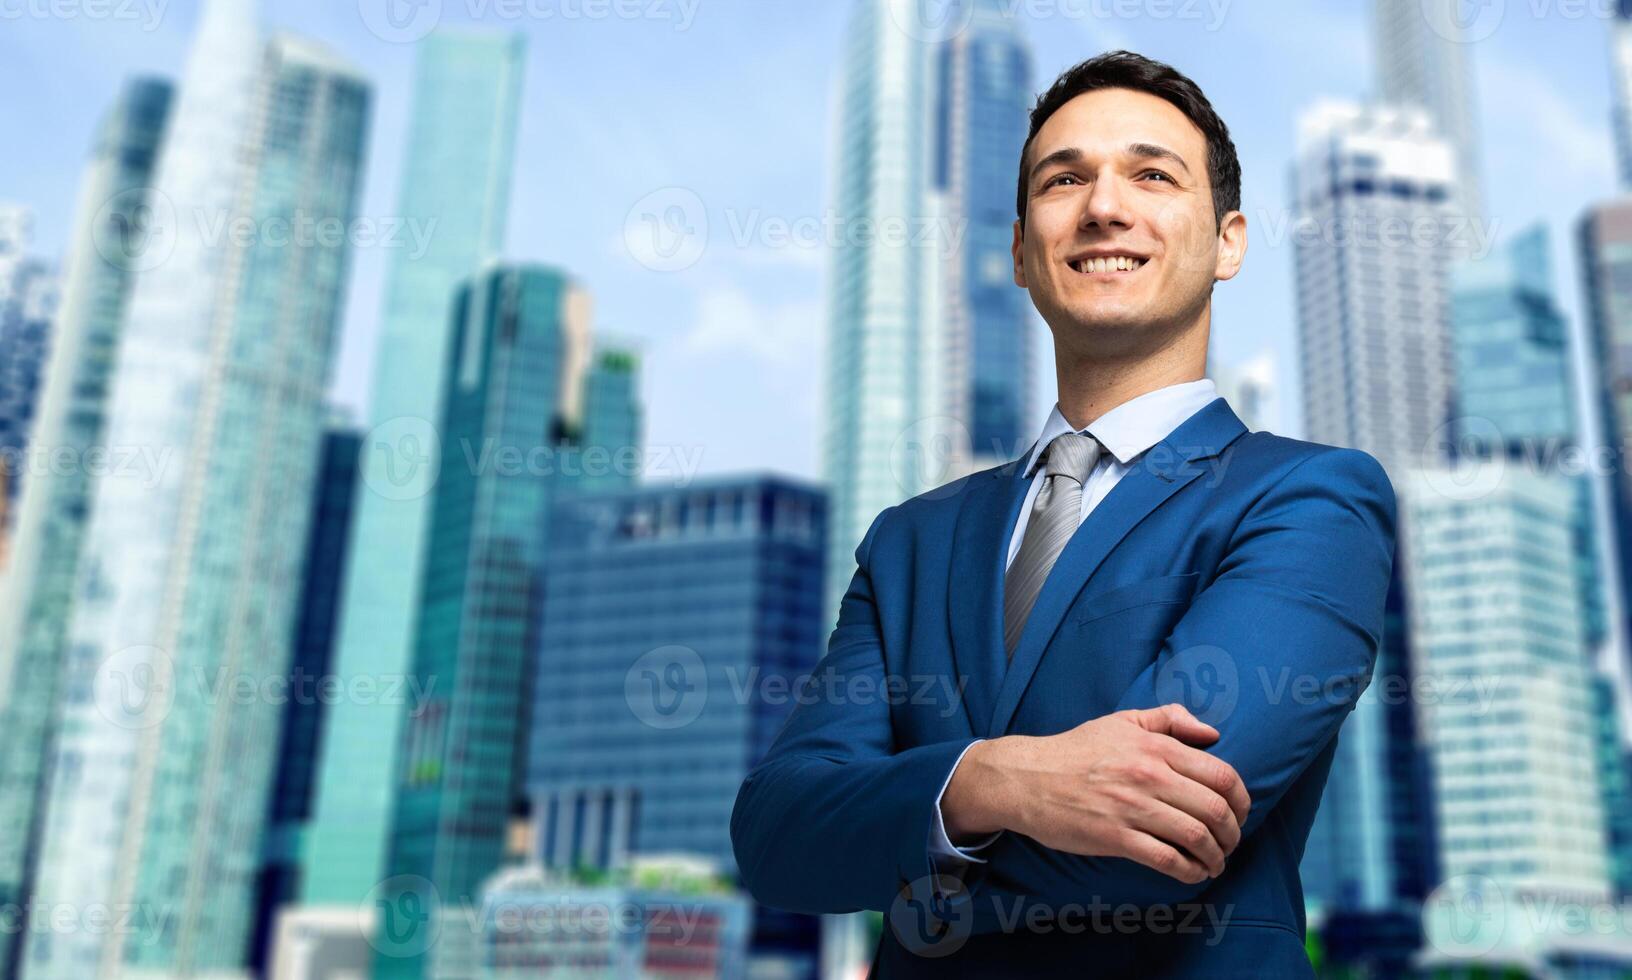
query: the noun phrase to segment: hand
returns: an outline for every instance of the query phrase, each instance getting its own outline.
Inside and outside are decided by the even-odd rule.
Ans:
[[[1219,733],[1176,703],[1153,709],[1122,711],[1091,720],[1061,734],[1043,737],[1010,736],[974,744],[956,768],[942,800],[942,815],[954,843],[1005,829],[1021,833],[1050,848],[1086,856],[1124,857],[1191,885],[1220,874],[1238,843],[1251,800],[1238,774],[1228,763],[1201,750],[1218,739]]]

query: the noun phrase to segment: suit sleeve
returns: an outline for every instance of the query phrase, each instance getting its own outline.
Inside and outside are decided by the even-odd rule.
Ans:
[[[1312,455],[1296,465],[1260,498],[1238,526],[1219,571],[1173,628],[1158,655],[1122,696],[1117,710],[1149,708],[1178,701],[1221,733],[1209,751],[1232,764],[1253,799],[1242,840],[1257,832],[1291,786],[1328,745],[1370,681],[1379,644],[1394,555],[1396,507],[1393,489],[1377,460],[1357,450],[1333,449]],[[1092,893],[1109,901],[1146,905],[1185,902],[1203,893],[1213,882],[1187,885],[1127,859],[1068,856],[1021,837],[1019,846],[984,866],[983,886],[995,892],[1045,896],[1059,888],[1060,899]]]
[[[838,622],[812,680],[762,762],[750,772],[739,791],[731,819],[732,844],[744,885],[759,903],[790,911],[814,914],[886,909],[903,887],[932,873],[928,842],[938,797],[954,766],[973,738],[919,746],[897,752],[886,691],[886,661],[870,566],[874,541],[891,508],[875,519],[856,551],[857,568],[842,600]]]

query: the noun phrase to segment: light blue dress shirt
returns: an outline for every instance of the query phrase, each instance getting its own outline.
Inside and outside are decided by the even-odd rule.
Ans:
[[[1113,408],[1079,431],[1093,436],[1105,448],[1083,487],[1079,525],[1131,468],[1138,457],[1172,433],[1181,424],[1218,396],[1214,382],[1206,378],[1160,388],[1136,397]],[[1043,483],[1044,471],[1038,464],[1042,451],[1057,437],[1073,430],[1056,403],[1025,464],[1031,483],[1010,537],[1006,566],[1012,563],[1021,545],[1033,505]],[[946,832],[938,798],[935,821],[929,836],[930,853],[936,860],[953,862],[984,861],[974,853],[990,844],[998,835],[966,848],[953,847]],[[952,776],[950,772],[941,796]]]

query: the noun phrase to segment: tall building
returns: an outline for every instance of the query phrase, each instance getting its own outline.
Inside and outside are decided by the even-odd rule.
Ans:
[[[159,446],[171,452],[155,480],[103,478],[93,489],[71,632],[65,712],[33,896],[40,905],[164,910],[148,933],[97,929],[31,932],[23,968],[27,978],[207,975],[241,969],[253,919],[255,881],[279,718],[274,699],[259,695],[284,677],[324,420],[323,401],[350,254],[344,241],[212,234],[222,220],[249,219],[262,229],[292,228],[302,217],[351,224],[370,119],[367,83],[334,56],[298,38],[261,39],[247,0],[217,0],[205,7],[151,190],[169,212],[170,251],[135,279],[108,402],[108,445]]]
[[[1299,340],[1306,434],[1311,440],[1366,450],[1381,460],[1397,487],[1414,467],[1440,458],[1452,407],[1454,366],[1449,326],[1447,270],[1458,249],[1449,241],[1456,216],[1454,155],[1421,110],[1327,102],[1318,103],[1300,119],[1297,158],[1292,175]],[[1408,739],[1416,727],[1411,704],[1364,696],[1339,736],[1338,753],[1301,867],[1307,900],[1316,908],[1381,912],[1428,886],[1432,835],[1423,822],[1428,812],[1422,758]],[[1390,626],[1379,654],[1377,676],[1409,679],[1407,610],[1398,573],[1390,597]],[[1433,236],[1398,236],[1398,230],[1425,226],[1440,230]]]
[[[1565,483],[1574,495],[1571,540],[1581,621],[1581,659],[1588,665],[1598,750],[1600,804],[1606,823],[1605,832],[1617,887],[1626,882],[1626,869],[1632,868],[1632,797],[1629,793],[1621,687],[1612,658],[1626,647],[1622,625],[1612,618],[1616,577],[1606,520],[1598,506],[1606,475],[1592,470],[1573,473],[1571,455],[1584,447],[1587,435],[1579,421],[1568,325],[1555,300],[1546,226],[1538,223],[1523,230],[1487,258],[1457,264],[1452,275],[1453,336],[1457,354],[1456,453],[1477,458],[1498,456],[1531,472],[1548,474]]]
[[[1473,42],[1483,39],[1490,13],[1482,4],[1469,16],[1463,13],[1462,0],[1374,0],[1374,33],[1373,44],[1378,102],[1400,106],[1416,106],[1426,111],[1435,134],[1447,141],[1454,152],[1455,178],[1451,188],[1461,214],[1482,222],[1484,214],[1482,166],[1477,123],[1477,99],[1470,61]],[[1494,17],[1500,18],[1500,8],[1494,8]]]
[[[273,951],[280,909],[298,901],[302,838],[312,814],[313,787],[328,707],[337,695],[328,685],[332,677],[337,618],[345,574],[351,556],[348,548],[355,503],[362,434],[337,413],[331,413],[317,476],[312,489],[311,520],[304,547],[299,605],[292,623],[292,652],[276,757],[276,771],[268,804],[256,901],[257,918],[248,951],[251,968],[264,972]]]
[[[855,0],[835,90],[833,211],[853,230],[831,254],[822,470],[833,495],[827,603],[834,618],[861,534],[880,510],[983,466],[1017,455],[1030,435],[1029,375],[1033,324],[1029,299],[1012,282],[1012,198],[1019,154],[1027,131],[1032,67],[1029,46],[999,0],[971,0],[938,24],[916,0]],[[864,228],[893,228],[906,234],[861,234]]]
[[[400,251],[391,256],[363,456],[362,484],[334,668],[340,679],[401,677],[407,672],[441,443],[435,428],[442,415],[443,377],[456,352],[451,346],[453,296],[460,283],[501,252],[504,241],[524,57],[521,36],[437,32],[419,44],[397,214],[433,229],[422,252]],[[307,847],[302,901],[356,905],[380,879],[393,800],[400,714],[393,706],[358,699],[335,705],[330,712]]]
[[[590,349],[589,295],[558,269],[499,265],[483,271],[456,295],[450,359],[444,372],[441,427],[446,462],[433,501],[423,579],[413,616],[411,676],[422,696],[404,714],[390,831],[385,900],[417,879],[431,881],[446,902],[475,902],[483,882],[501,865],[512,808],[522,799],[532,670],[544,584],[544,559],[552,500],[576,478],[553,461],[576,451],[570,433],[582,427],[585,367]],[[383,978],[430,976],[435,958],[382,929],[374,976]]]
[[[14,205],[0,205],[0,460],[5,460],[5,473],[0,473],[1,491],[7,499],[19,498],[22,478],[40,468],[26,458],[31,431],[48,358],[59,287],[56,272],[49,263],[28,253],[31,247],[32,213]],[[8,538],[12,529],[9,517],[0,515],[0,542]]]
[[[945,350],[924,307],[938,263],[933,250],[881,239],[842,243],[831,253],[822,470],[831,493],[827,607],[829,619],[836,619],[842,586],[852,570],[855,545],[878,512],[938,483],[953,463],[955,426],[946,418],[944,391],[936,391],[924,374],[943,367],[934,355]],[[835,213],[846,224],[937,221],[927,196],[934,174],[934,46],[900,28],[897,17],[913,17],[912,0],[856,0],[847,30],[841,67],[837,75]]]
[[[1435,136],[1421,111],[1324,101],[1300,118],[1297,161],[1292,175],[1296,276],[1305,422],[1309,439],[1362,449],[1376,456],[1396,480],[1438,442],[1451,411],[1454,366],[1448,328],[1447,268],[1456,255],[1451,247],[1455,174],[1451,149]],[[1419,222],[1433,223],[1439,234],[1387,238],[1382,230],[1412,228]]]
[[[583,384],[582,421],[573,437],[581,457],[574,487],[579,491],[614,490],[631,484],[639,468],[643,421],[639,389],[639,358],[633,349],[597,342]]]
[[[538,833],[536,852],[544,865],[558,869],[622,867],[638,854],[682,852],[704,857],[735,873],[728,824],[740,782],[768,749],[814,665],[826,634],[826,610],[821,606],[826,502],[820,489],[774,476],[705,479],[684,488],[654,486],[564,498],[555,508],[546,577],[545,618],[539,650],[528,781]],[[815,921],[761,909],[756,915],[755,957],[781,960],[793,976],[808,976],[814,968]]]
[[[1004,12],[1000,0],[973,0],[969,26],[941,45],[937,58],[934,185],[947,199],[950,230],[961,237],[961,245],[946,256],[944,321],[954,334],[947,351],[951,367],[949,412],[966,423],[971,465],[978,469],[1015,458],[1035,434],[1030,395],[1035,313],[1027,293],[1013,284],[1012,236],[1015,218],[1013,191],[1034,95],[1032,51],[1021,30],[1022,20]]]
[[[1632,470],[1627,448],[1632,445],[1632,197],[1623,197],[1591,206],[1579,219],[1576,242],[1581,268],[1589,361],[1597,370],[1591,380],[1589,404],[1596,410],[1603,429],[1603,441],[1612,459],[1609,509],[1615,529],[1611,542],[1617,555],[1616,570],[1621,595],[1632,595]]]
[[[72,465],[35,470],[24,500],[12,499],[13,529],[7,557],[0,565],[0,726],[8,735],[0,744],[0,824],[13,830],[0,838],[0,904],[11,904],[27,894],[52,749],[74,582],[93,482],[91,449],[104,445],[107,397],[132,279],[153,242],[135,237],[153,214],[147,196],[172,100],[172,86],[165,80],[142,78],[129,82],[100,125],[81,184],[48,367],[35,415],[34,442],[61,450]],[[0,933],[0,977],[15,976],[16,933]]]
[[[1622,192],[1632,191],[1632,0],[1616,0],[1614,17],[1610,25],[1610,62],[1612,73],[1612,128],[1615,140],[1617,172]]]
[[[1514,894],[1552,895],[1602,902],[1610,896],[1610,868],[1599,778],[1594,683],[1582,622],[1573,539],[1579,493],[1567,478],[1510,467],[1485,483],[1490,461],[1461,460],[1447,469],[1415,472],[1403,487],[1404,558],[1411,589],[1413,646],[1421,670],[1438,691],[1462,693],[1424,699],[1425,736],[1433,757],[1440,861],[1447,881],[1479,875]]]

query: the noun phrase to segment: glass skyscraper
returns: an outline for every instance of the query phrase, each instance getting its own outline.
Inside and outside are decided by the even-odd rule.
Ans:
[[[520,35],[436,32],[419,44],[398,214],[432,228],[423,254],[399,251],[391,257],[363,456],[360,493],[334,670],[343,683],[358,678],[384,684],[409,670],[413,626],[439,464],[458,462],[438,458],[443,375],[457,351],[451,346],[453,296],[460,283],[501,252],[504,242],[525,49]],[[302,884],[303,902],[355,904],[380,880],[395,785],[400,711],[390,705],[355,699],[334,705],[328,720]]]
[[[332,55],[299,38],[262,41],[245,0],[217,0],[206,6],[156,172],[152,198],[163,205],[172,248],[136,278],[108,401],[108,445],[162,447],[170,453],[155,478],[103,478],[94,488],[72,624],[64,726],[53,773],[34,898],[41,904],[163,910],[141,929],[31,932],[23,972],[29,978],[206,975],[242,967],[253,916],[255,880],[279,717],[273,699],[259,695],[284,677],[324,420],[323,400],[349,260],[345,238],[303,241],[274,234],[212,236],[222,219],[247,219],[261,231],[291,228],[301,215],[351,224],[371,111],[369,85]]]
[[[823,475],[831,491],[828,617],[835,621],[842,589],[852,570],[854,548],[878,512],[934,485],[954,451],[943,393],[927,374],[943,369],[945,349],[924,306],[938,288],[938,255],[931,249],[898,241],[843,242],[830,255]],[[838,74],[837,143],[834,212],[849,225],[890,221],[922,224],[942,218],[929,202],[934,160],[933,125],[935,46],[901,29],[912,20],[914,0],[856,0]]]
[[[35,443],[69,453],[76,465],[33,472],[26,495],[16,503],[11,539],[0,575],[0,729],[8,734],[0,744],[0,824],[13,830],[0,838],[0,905],[18,901],[27,893],[48,771],[73,590],[92,481],[88,464],[93,447],[103,445],[106,400],[132,277],[150,243],[139,239],[153,213],[147,197],[173,94],[167,81],[143,78],[130,81],[101,123],[80,188],[75,227],[52,339],[54,351],[42,384],[34,426]],[[0,934],[0,977],[12,977],[19,944],[10,930]]]
[[[1014,284],[1011,249],[1015,219],[1014,192],[1034,94],[1032,54],[1018,18],[1004,12],[1000,0],[974,0],[969,26],[941,45],[938,56],[935,186],[946,195],[953,231],[961,234],[961,246],[946,257],[944,323],[936,325],[953,333],[947,354],[953,366],[952,412],[966,423],[972,467],[980,468],[1015,458],[1035,436],[1030,394],[1035,312],[1027,292]]]
[[[561,466],[576,450],[571,435],[583,419],[584,371],[590,349],[589,298],[567,274],[546,267],[500,265],[484,271],[456,294],[442,405],[444,463],[432,502],[424,576],[412,622],[412,674],[424,698],[403,713],[383,900],[389,904],[420,879],[432,883],[445,903],[478,903],[481,884],[500,866],[513,807],[521,800],[533,658],[537,637],[550,506],[555,495],[574,479]],[[431,976],[437,951],[418,949],[419,937],[382,928],[377,936],[376,978]]]
[[[1484,30],[1479,9],[1465,14],[1461,0],[1373,0],[1374,34],[1372,48],[1375,65],[1378,101],[1392,105],[1418,107],[1426,112],[1435,132],[1454,149],[1456,177],[1451,187],[1459,212],[1482,222],[1484,211],[1474,78],[1471,69],[1472,42],[1483,38],[1472,32]]]
[[[821,601],[827,500],[818,488],[772,476],[710,478],[685,487],[645,487],[565,498],[555,508],[547,568],[544,624],[538,652],[528,783],[538,835],[534,850],[544,865],[559,869],[623,867],[639,854],[689,853],[735,869],[728,824],[740,782],[765,753],[819,656],[827,620]],[[815,921],[761,909],[756,916],[755,957],[806,961],[792,976],[814,969]]]
[[[16,205],[0,205],[0,502],[18,498],[25,469],[32,469],[25,460],[51,343],[53,319],[57,305],[59,284],[56,270],[47,262],[31,253],[32,212]],[[0,570],[6,566],[7,542],[13,525],[9,508],[0,508]]]
[[[1454,367],[1449,325],[1447,269],[1457,252],[1447,239],[1455,213],[1455,154],[1435,135],[1424,110],[1322,101],[1301,117],[1292,182],[1295,210],[1293,230],[1305,423],[1308,439],[1367,451],[1383,462],[1396,486],[1423,461],[1436,461],[1451,409]],[[1382,913],[1416,890],[1432,857],[1421,850],[1431,836],[1423,822],[1428,804],[1415,795],[1425,785],[1411,746],[1398,740],[1415,729],[1411,706],[1364,696],[1340,733],[1337,754],[1301,866],[1307,901],[1316,908]],[[1392,615],[1377,669],[1379,677],[1410,675],[1401,580],[1396,574],[1390,602]],[[1415,228],[1425,221],[1438,230],[1432,238],[1393,245],[1374,232],[1386,223]]]
[[[275,935],[279,908],[298,899],[302,837],[312,812],[312,796],[327,707],[338,695],[325,685],[332,674],[338,608],[350,554],[348,548],[355,501],[362,434],[335,414],[324,437],[321,462],[312,492],[312,515],[304,552],[300,602],[292,627],[289,690],[278,737],[277,768],[268,805],[256,902],[257,917],[249,951],[251,966],[264,971]]]

